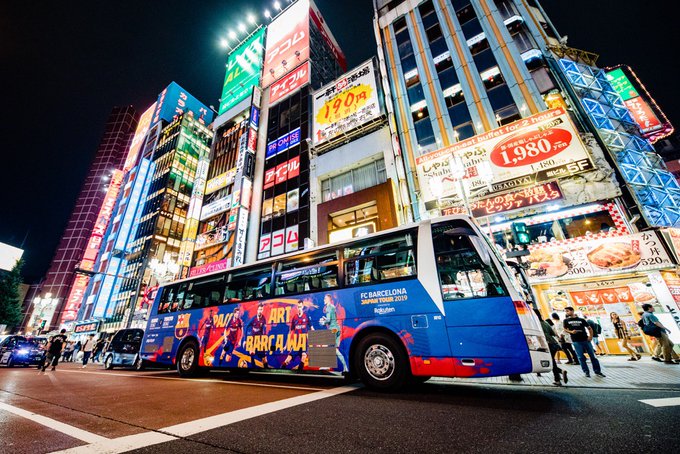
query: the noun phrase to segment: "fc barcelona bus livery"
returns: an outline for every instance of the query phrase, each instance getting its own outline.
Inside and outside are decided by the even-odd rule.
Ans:
[[[548,371],[552,361],[537,317],[528,305],[517,279],[475,222],[466,216],[451,216],[402,227],[167,284],[156,293],[140,353],[145,362],[174,366],[182,376],[192,376],[202,369],[281,369],[343,373],[358,378],[372,388],[395,389],[408,383],[427,380],[430,376],[455,377],[497,376]]]

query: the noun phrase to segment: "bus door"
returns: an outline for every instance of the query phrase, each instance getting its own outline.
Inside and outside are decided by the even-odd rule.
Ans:
[[[437,271],[442,294],[445,313],[445,319],[452,355],[468,363],[475,358],[505,358],[518,357],[527,354],[526,343],[514,304],[497,266],[494,262],[484,241],[470,228],[456,227],[448,230],[433,231],[433,242]]]

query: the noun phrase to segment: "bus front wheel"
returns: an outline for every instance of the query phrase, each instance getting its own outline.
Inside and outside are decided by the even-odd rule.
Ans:
[[[197,375],[198,369],[198,360],[199,356],[198,345],[193,342],[188,342],[181,347],[176,361],[178,373],[183,377],[189,377]]]
[[[401,345],[393,337],[380,333],[376,333],[368,335],[360,341],[355,359],[355,367],[362,382],[368,387],[379,390],[397,390],[405,385],[410,374],[407,357]]]

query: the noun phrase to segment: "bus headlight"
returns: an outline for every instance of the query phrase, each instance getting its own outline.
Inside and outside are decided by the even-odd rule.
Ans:
[[[535,351],[548,351],[548,347],[547,342],[543,336],[531,335],[526,335],[525,337],[527,342],[528,348]]]

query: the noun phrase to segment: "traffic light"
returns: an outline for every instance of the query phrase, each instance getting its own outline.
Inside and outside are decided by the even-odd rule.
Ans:
[[[530,235],[527,230],[526,224],[519,222],[512,222],[511,228],[513,240],[516,245],[526,245],[530,243],[531,239]]]

